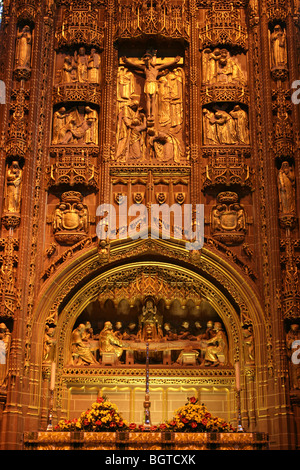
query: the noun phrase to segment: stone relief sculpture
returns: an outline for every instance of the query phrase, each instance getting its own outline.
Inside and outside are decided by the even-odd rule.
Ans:
[[[227,83],[245,85],[247,82],[246,72],[242,68],[240,61],[236,56],[231,56],[230,52],[226,49],[215,48],[213,51],[210,49],[205,49],[203,52],[203,82],[208,85],[225,84]]]
[[[61,194],[61,202],[58,204],[53,216],[53,230],[56,241],[67,244],[74,244],[87,236],[88,230],[88,210],[87,205],[83,204],[83,197],[80,192],[71,191]]]
[[[20,211],[21,196],[22,180],[22,176],[23,172],[20,166],[18,161],[13,161],[10,165],[7,170],[6,180],[5,197],[5,201],[4,210],[9,213],[18,214]]]
[[[224,192],[217,195],[217,205],[213,207],[211,214],[211,230],[212,236],[221,242],[228,245],[233,245],[241,243],[244,240],[246,231],[246,218],[244,209],[239,202],[239,198],[237,194],[233,192]]]
[[[240,105],[235,105],[233,109],[228,112],[222,109],[216,109],[213,111],[206,108],[203,109],[203,141],[204,145],[250,145],[250,139],[248,113],[242,109]]]
[[[50,326],[46,325],[44,337],[44,343],[43,360],[47,362],[50,362],[54,360],[55,356],[55,354],[56,340],[54,336],[55,334],[55,327]]]
[[[183,129],[183,105],[184,73],[181,67],[176,67],[180,61],[180,57],[169,59],[156,58],[156,52],[147,52],[141,59],[121,57],[118,73],[117,102],[118,106],[118,117],[116,135],[116,151],[115,160],[125,162],[129,159],[139,160],[143,159],[154,158],[162,162],[179,162],[184,158]]]
[[[96,48],[91,48],[89,55],[86,51],[85,47],[80,47],[78,51],[75,51],[73,55],[69,54],[64,56],[62,65],[58,65],[59,84],[62,85],[73,83],[78,83],[85,84],[89,83],[94,84],[100,84],[101,57]],[[62,59],[60,57],[59,62],[60,63]]]
[[[270,34],[270,43],[271,55],[270,53],[271,61],[271,68],[287,68],[287,42],[286,31],[280,25],[276,25],[274,29],[273,33]]]
[[[52,145],[83,144],[83,145],[87,144],[98,145],[98,112],[89,106],[73,108],[68,110],[64,107],[61,108],[55,111],[53,117]]]
[[[23,28],[18,31],[17,36],[16,51],[15,62],[16,68],[20,68],[31,69],[31,60],[32,38],[31,29],[27,24]]]
[[[156,364],[168,364],[177,367],[184,364],[206,367],[222,367],[227,365],[229,360],[227,336],[222,325],[221,321],[209,321],[203,329],[199,321],[189,321],[185,320],[180,323],[176,319],[175,323],[164,322],[163,316],[158,309],[153,298],[149,296],[144,301],[135,322],[128,318],[127,322],[116,317],[114,324],[109,320],[105,320],[99,332],[95,334],[90,322],[81,321],[79,325],[72,333],[71,346],[72,365],[88,365],[92,366],[99,365],[141,364],[145,362],[146,342],[149,346],[150,359]]]
[[[278,174],[278,180],[279,202],[279,211],[280,217],[289,216],[295,216],[296,214],[295,186],[295,175],[293,167],[285,160],[282,164]]]
[[[86,326],[84,324],[80,324],[77,328],[73,330],[71,340],[71,359],[73,365],[92,365],[98,364],[98,362],[93,354],[90,347],[88,343],[85,339],[86,330]]]

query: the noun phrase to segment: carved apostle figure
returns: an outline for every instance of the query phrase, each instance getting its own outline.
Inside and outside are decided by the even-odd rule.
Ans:
[[[218,110],[215,114],[215,120],[217,127],[217,134],[220,145],[236,144],[238,142],[236,130],[235,123],[232,117],[226,112],[222,110]]]
[[[90,108],[92,107],[87,106],[86,108],[85,106],[85,120],[88,124],[88,127],[85,134],[86,143],[89,144],[98,145],[98,112],[94,109]]]
[[[279,206],[280,215],[293,215],[296,213],[295,190],[295,176],[293,167],[285,160],[282,164],[280,171],[279,169],[278,180],[279,202],[280,208]]]
[[[30,28],[27,24],[22,29],[18,31],[17,35],[16,54],[16,68],[22,68],[31,69],[31,56],[32,40],[32,36]]]
[[[122,342],[121,342],[113,331],[113,327],[111,321],[106,321],[108,322],[105,322],[103,330],[100,332],[99,337],[99,349],[100,353],[111,352],[115,353],[118,359],[122,356],[123,350]]]
[[[286,31],[279,25],[275,25],[274,31],[271,35],[270,39],[271,45],[271,64],[272,68],[283,67],[287,67],[287,44]]]
[[[88,343],[85,341],[86,327],[84,324],[80,324],[72,333],[71,342],[71,353],[72,361],[73,365],[89,365],[98,364],[90,348]]]
[[[245,325],[243,329],[242,328],[243,336],[244,356],[245,360],[245,364],[254,364],[255,359],[254,352],[254,338],[253,329],[252,325]]]
[[[73,73],[76,68],[77,67],[74,67],[72,59],[70,56],[66,56],[64,60],[64,62],[61,73],[61,81],[64,85],[65,84],[74,82],[74,73]]]
[[[204,364],[207,366],[216,366],[222,363],[222,364],[226,365],[228,362],[228,347],[226,335],[222,327],[221,323],[215,322],[214,326],[215,334],[212,338],[207,340],[207,348],[205,353]]]
[[[44,347],[43,356],[43,360],[49,362],[54,360],[55,353],[55,349],[56,341],[54,337],[55,333],[55,328],[48,325],[46,325],[44,337],[44,341],[43,345]]]
[[[22,176],[22,171],[19,165],[19,161],[13,161],[7,170],[6,184],[5,205],[5,211],[12,213],[19,213],[20,209],[21,196]]]

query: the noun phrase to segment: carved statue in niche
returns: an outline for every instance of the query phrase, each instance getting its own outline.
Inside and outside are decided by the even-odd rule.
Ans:
[[[65,57],[63,66],[61,72],[61,80],[62,84],[67,84],[72,83],[74,82],[76,78],[76,73],[75,75],[76,68],[71,57],[69,55]]]
[[[55,210],[53,220],[53,229],[56,240],[61,243],[74,244],[87,236],[88,230],[88,206],[82,203],[83,197],[80,192],[70,191],[62,194],[61,197],[61,201]]]
[[[289,216],[296,216],[295,186],[295,175],[293,167],[285,160],[282,164],[278,174],[278,180],[279,202],[279,211],[280,217]]]
[[[245,85],[247,82],[246,74],[242,69],[239,59],[235,56],[231,56],[228,50],[216,48],[212,52],[210,48],[203,51],[203,82],[209,85],[231,83]]]
[[[44,344],[43,356],[43,360],[49,362],[53,361],[55,357],[55,355],[56,339],[54,338],[55,332],[55,327],[47,325],[46,325],[44,337],[44,341],[43,346]]]
[[[137,337],[140,341],[159,341],[163,337],[162,326],[162,317],[158,314],[157,309],[154,303],[153,299],[150,298],[146,300],[144,307],[143,305],[142,313],[139,317],[139,331]]]
[[[19,165],[19,161],[13,161],[10,165],[7,170],[6,180],[5,197],[5,204],[4,211],[11,213],[19,213],[20,211],[21,196],[22,178],[22,174],[23,172]]]
[[[123,65],[119,66],[117,95],[118,109],[118,119],[116,137],[117,144],[116,151],[116,160],[124,162],[131,158],[136,160],[142,158],[155,158],[162,162],[172,161],[179,163],[184,155],[184,148],[182,132],[183,128],[183,99],[184,73],[182,68],[171,69],[171,67],[178,63],[181,58],[169,59],[158,59],[155,54],[148,53],[140,60],[135,58],[129,59],[125,57],[121,58],[122,63],[132,69],[134,73]],[[140,84],[144,77],[144,86]],[[141,70],[142,80],[138,75]]]
[[[248,365],[254,364],[255,360],[254,351],[254,340],[253,329],[252,325],[244,325],[242,330],[243,336],[244,356],[245,364],[250,364]]]
[[[67,111],[65,106],[54,112],[53,119],[53,128],[52,145],[81,144],[87,144],[98,145],[98,112],[89,106],[84,107],[72,108]]]
[[[298,324],[292,324],[286,336],[286,342],[287,352],[289,360],[290,370],[290,377],[291,387],[294,389],[300,389],[300,364],[295,364],[292,360],[293,353],[299,348],[299,344],[295,343],[295,341],[300,341],[300,330]]]
[[[71,356],[73,365],[87,365],[98,364],[98,363],[94,356],[88,343],[85,339],[86,331],[86,327],[84,324],[80,324],[72,333],[71,342]]]
[[[31,59],[32,39],[31,28],[27,25],[26,25],[17,32],[16,55],[15,63],[16,68],[20,68],[31,69]]]
[[[83,83],[88,82],[88,64],[89,66],[88,57],[86,51],[84,47],[81,47],[78,52],[76,51],[75,50],[74,56],[74,60],[76,65],[77,73],[77,79],[79,83]]]
[[[213,207],[211,214],[211,228],[212,236],[221,242],[228,245],[233,245],[241,243],[244,240],[246,232],[246,219],[245,212],[239,201],[238,195],[233,192],[224,192],[217,195],[217,205]]]
[[[214,326],[215,335],[211,338],[207,340],[207,348],[205,352],[204,361],[204,365],[212,366],[216,366],[220,364],[226,365],[228,362],[228,347],[226,335],[222,327],[221,323],[215,321]]]
[[[276,25],[273,32],[270,35],[271,60],[271,68],[287,68],[287,42],[286,31],[280,25]]]
[[[240,105],[235,105],[233,109],[228,112],[223,109],[217,109],[213,111],[206,108],[203,109],[203,139],[204,145],[234,145],[238,144],[243,145],[250,145],[250,139],[248,113],[242,109]]]
[[[11,340],[11,334],[5,323],[1,323],[0,326],[0,387],[5,386],[5,382],[7,375],[8,371],[9,359]]]
[[[117,336],[113,331],[113,327],[111,321],[106,321],[104,327],[99,336],[99,349],[100,353],[114,353],[119,360],[123,352],[122,343]]]

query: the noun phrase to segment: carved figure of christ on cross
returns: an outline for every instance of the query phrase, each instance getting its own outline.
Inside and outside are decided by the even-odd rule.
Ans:
[[[127,65],[139,70],[141,70],[144,74],[146,79],[145,82],[144,90],[146,97],[147,108],[146,110],[148,123],[153,123],[156,112],[156,98],[158,91],[158,79],[161,74],[161,71],[176,64],[180,61],[180,57],[178,56],[174,59],[169,60],[165,61],[161,64],[157,64],[156,57],[156,52],[154,53],[147,52],[142,58],[143,64],[142,64],[134,59],[130,59],[126,57],[122,57],[123,62]]]

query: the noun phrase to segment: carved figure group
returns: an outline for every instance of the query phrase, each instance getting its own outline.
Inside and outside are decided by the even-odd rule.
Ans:
[[[5,386],[5,382],[7,377],[9,361],[10,348],[11,344],[11,334],[8,328],[5,323],[1,323],[0,326],[0,387],[1,387]]]
[[[173,59],[158,59],[155,52],[147,52],[142,59],[122,57],[118,73],[117,99],[118,107],[118,116],[116,136],[116,160],[124,162],[129,159],[142,160],[153,157],[162,162],[173,161],[179,163],[184,154],[182,135],[183,121],[183,98],[184,76],[182,68],[173,68],[180,60],[179,56]],[[139,83],[140,75],[144,81],[142,92]]]
[[[65,106],[54,112],[53,119],[53,128],[52,145],[81,144],[98,145],[98,112],[89,106],[85,106],[84,109],[72,108],[68,111]]]
[[[242,69],[242,67],[237,57],[231,56],[227,49],[216,48],[212,51],[211,49],[205,49],[203,52],[203,82],[208,85],[230,83],[238,83],[245,85],[247,81],[246,74]]]
[[[231,112],[227,112],[220,109],[215,111],[211,111],[205,107],[203,110],[203,139],[205,145],[234,145],[238,144],[243,145],[250,145],[249,122],[247,112],[242,109],[240,105],[236,105]]]
[[[60,71],[60,77],[61,75],[60,84],[81,83],[88,83],[99,84],[100,78],[101,59],[100,55],[95,48],[92,48],[89,55],[86,54],[86,50],[84,47],[80,47],[78,51],[75,51],[74,56],[68,55],[65,56],[63,65]]]
[[[208,367],[228,364],[228,345],[226,335],[220,322],[208,322],[204,332],[198,320],[192,325],[185,319],[177,329],[169,323],[163,323],[163,317],[158,311],[153,299],[149,297],[145,301],[144,305],[136,323],[130,322],[125,328],[119,319],[113,327],[112,321],[106,321],[99,334],[94,335],[90,323],[82,323],[74,330],[72,336],[71,349],[72,365],[103,363],[107,360],[116,365],[124,362],[132,364],[134,359],[138,362],[145,360],[145,351],[144,347],[146,343],[152,344],[154,348],[150,353],[157,363],[162,363],[162,355],[168,352],[171,363],[175,365],[184,364],[185,356],[193,353],[197,359],[196,364]]]

